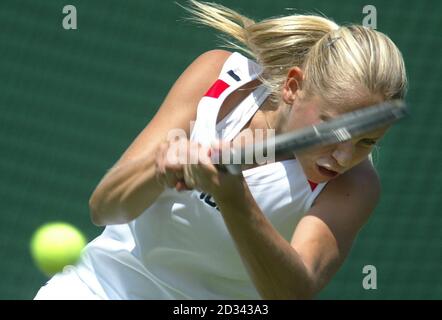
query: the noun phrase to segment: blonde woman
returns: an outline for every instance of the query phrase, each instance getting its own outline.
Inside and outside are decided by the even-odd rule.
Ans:
[[[155,116],[101,181],[91,196],[90,205],[93,223],[106,226],[103,233],[86,247],[80,262],[52,278],[37,294],[37,299],[311,299],[326,286],[343,263],[358,232],[370,216],[380,197],[379,179],[369,159],[370,152],[389,128],[384,128],[350,141],[304,152],[269,163],[244,167],[241,175],[235,176],[219,171],[212,161],[213,141],[231,142],[240,141],[242,136],[262,130],[272,129],[278,134],[330,119],[344,113],[382,101],[404,97],[406,85],[405,69],[400,51],[388,37],[380,32],[356,25],[340,26],[327,18],[311,15],[294,15],[255,21],[220,5],[190,1],[189,10],[196,21],[210,26],[233,38],[244,54],[216,49],[202,54],[186,69],[173,86]],[[188,139],[167,140],[171,132],[180,132]],[[182,162],[188,156],[198,159],[196,163]]]

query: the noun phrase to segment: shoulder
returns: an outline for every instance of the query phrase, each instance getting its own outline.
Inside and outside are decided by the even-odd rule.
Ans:
[[[232,52],[230,51],[219,49],[211,49],[213,50],[209,50],[201,54],[198,58],[199,59],[206,59],[209,61],[217,61],[224,62],[228,57],[232,55]]]
[[[379,176],[369,160],[366,160],[337,178],[330,181],[321,193],[317,198],[313,206],[318,208],[331,208],[329,207],[340,208],[340,212],[347,212],[358,226],[362,225],[367,219],[376,206],[379,200],[381,192],[381,186]]]
[[[232,52],[226,50],[218,49],[214,49],[205,52],[198,57],[201,59],[207,60],[207,62],[212,63],[219,64],[219,63],[223,64],[232,54]]]
[[[218,77],[226,61],[232,53],[224,50],[211,50],[201,54],[185,69],[174,83],[170,89],[156,113],[149,123],[140,133],[125,152],[118,162],[120,164],[128,160],[138,158],[143,154],[149,154],[155,151],[161,142],[165,141],[170,130],[175,129],[184,129],[187,135],[191,133],[189,123],[195,120],[199,101]]]
[[[369,160],[365,160],[336,179],[329,182],[329,189],[331,189],[330,193],[337,195],[343,195],[363,198],[372,201],[376,200],[379,198],[381,187],[379,177],[375,169]]]
[[[309,211],[299,222],[292,237],[291,245],[298,252],[310,273],[315,284],[316,292],[325,286],[337,271],[350,251],[353,242],[360,229],[364,225],[378,202],[380,191],[380,183],[376,171],[368,160],[353,168],[344,174],[330,181],[322,191]]]
[[[203,53],[196,58],[187,69],[195,72],[202,71],[207,76],[211,75],[218,76],[221,71],[223,66],[227,60],[233,53],[225,50],[216,49],[210,50]]]
[[[193,61],[184,71],[175,82],[166,98],[166,101],[172,98],[178,98],[178,100],[183,101],[190,105],[196,105],[199,100],[218,77],[221,72],[224,65],[227,60],[232,54],[231,52],[223,50],[210,50],[202,54],[195,59]]]

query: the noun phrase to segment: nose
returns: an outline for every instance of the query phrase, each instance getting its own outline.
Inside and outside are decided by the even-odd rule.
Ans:
[[[348,167],[351,163],[353,158],[355,146],[351,140],[338,144],[332,154],[333,157],[341,167]]]

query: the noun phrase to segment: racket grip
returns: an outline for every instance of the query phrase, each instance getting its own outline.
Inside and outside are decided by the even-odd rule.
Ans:
[[[239,164],[221,164],[217,165],[218,170],[223,172],[228,173],[232,175],[240,175],[242,174],[241,165]]]
[[[240,175],[242,174],[241,165],[240,163],[234,163],[234,156],[237,152],[233,149],[229,149],[229,162],[231,163],[218,163],[215,165],[219,171],[233,175]],[[221,157],[221,156],[218,152],[217,157],[217,162],[219,162]]]

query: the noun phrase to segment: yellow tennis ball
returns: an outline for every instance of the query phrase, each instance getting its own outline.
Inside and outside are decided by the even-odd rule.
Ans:
[[[72,225],[62,222],[50,222],[38,228],[33,235],[31,241],[31,254],[37,267],[48,276],[51,276],[60,271],[67,265],[71,265],[76,263],[80,257],[81,252],[86,244],[86,238],[81,232]]]

